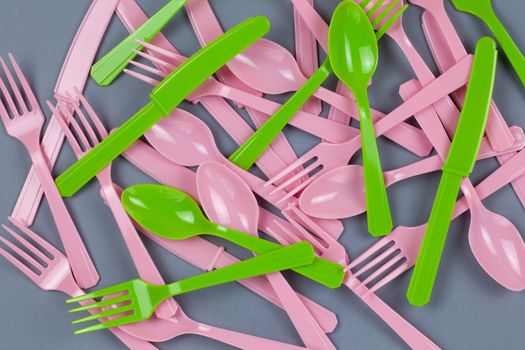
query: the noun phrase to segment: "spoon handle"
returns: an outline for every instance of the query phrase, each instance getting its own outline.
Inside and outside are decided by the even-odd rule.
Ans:
[[[326,59],[319,69],[308,80],[285,104],[241,146],[230,156],[229,160],[241,168],[245,170],[249,169],[288,123],[301,107],[328,77],[332,71],[329,60]]]
[[[373,122],[370,114],[370,110],[366,88],[355,94],[359,108],[364,172],[365,192],[366,198],[368,229],[373,236],[380,236],[391,232],[393,226],[380,159],[379,153],[376,141]]]
[[[492,10],[484,15],[483,19],[490,29],[498,41],[510,62],[514,68],[522,83],[525,87],[525,58],[499,19],[496,15],[493,10]]]
[[[316,257],[312,264],[292,269],[296,272],[319,283],[331,288],[336,288],[340,286],[344,277],[344,272],[342,266],[338,264],[328,260]],[[221,238],[236,244],[244,248],[252,251],[258,254],[263,254],[282,247],[281,245],[256,237],[219,225],[217,225],[214,230],[207,233]]]

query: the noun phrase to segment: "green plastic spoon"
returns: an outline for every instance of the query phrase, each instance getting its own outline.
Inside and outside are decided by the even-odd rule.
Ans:
[[[514,68],[523,85],[525,85],[525,58],[495,13],[490,0],[451,0],[451,1],[458,11],[469,13],[481,19],[489,28],[496,38],[507,57]]]
[[[376,68],[378,60],[378,47],[375,33],[367,15],[361,7],[352,1],[343,1],[335,9],[330,26],[328,39],[329,55],[333,70],[338,77],[352,90],[359,108],[363,159],[368,228],[369,232],[375,236],[388,234],[393,227],[390,211],[376,139],[373,123],[370,113],[367,91],[368,84]]]
[[[180,240],[189,238],[203,234],[216,236],[237,244],[258,254],[266,253],[282,247],[281,245],[213,223],[205,217],[197,203],[186,193],[166,186],[147,184],[143,185],[135,185],[128,188],[122,193],[121,200],[125,209],[129,215],[143,227],[155,234],[168,239]],[[336,288],[341,285],[344,277],[343,266],[325,259],[316,258],[311,265],[293,269],[297,272],[330,288]]]

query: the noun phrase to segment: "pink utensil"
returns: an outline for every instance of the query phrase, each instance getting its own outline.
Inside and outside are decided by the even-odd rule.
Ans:
[[[53,218],[62,242],[67,253],[76,279],[79,285],[85,288],[93,287],[99,281],[99,276],[86,248],[67,209],[63,200],[56,187],[46,159],[40,146],[40,136],[45,117],[26,79],[12,55],[9,55],[10,60],[23,91],[20,91],[14,78],[4,61],[0,57],[0,62],[11,89],[12,94],[0,78],[0,86],[6,105],[0,101],[0,116],[8,134],[21,142],[28,152],[47,199]],[[20,106],[21,114],[18,110],[16,105]],[[29,103],[25,102],[23,94]]]
[[[190,96],[195,103],[205,96],[219,96],[233,100],[271,116],[282,106],[274,102],[225,85],[211,78]],[[339,143],[355,137],[360,132],[356,129],[299,111],[290,122],[290,124],[332,143]],[[155,52],[157,56],[137,51],[137,55],[147,59],[156,64],[162,66],[166,70],[160,70],[136,61],[129,61],[130,64],[154,75],[162,78],[184,61],[185,57],[173,53],[148,43],[140,42],[150,52]],[[392,132],[386,132],[386,136],[420,156],[428,155],[432,147],[421,130],[410,125],[403,123]],[[334,95],[334,99],[340,108],[354,115],[358,114],[356,103],[344,97]],[[135,71],[125,68],[124,72],[155,87],[160,81]],[[372,111],[374,119],[379,119],[384,117],[383,113],[376,111]]]
[[[136,166],[157,181],[165,185],[182,190],[195,198],[198,198],[196,186],[196,175],[190,170],[168,160],[150,146],[138,141],[124,153],[125,157]],[[225,251],[223,247],[219,247],[208,241],[199,237],[178,241],[164,239],[136,226],[140,231],[154,241],[172,253],[204,270],[210,270],[232,264],[239,260]],[[259,228],[260,230],[273,236],[282,244],[291,244],[301,240],[295,233],[296,228],[286,221],[260,207]],[[332,332],[338,323],[335,314],[318,304],[299,294],[302,301],[325,332]],[[256,277],[239,281],[242,284],[269,301],[282,308],[283,306],[265,277]]]
[[[68,52],[58,79],[54,92],[62,94],[75,88],[82,90],[88,77],[90,68],[100,43],[119,0],[93,0],[79,28]],[[29,172],[12,213],[13,217],[30,226],[33,222],[43,196],[43,191],[34,167],[33,166]],[[62,145],[64,137],[60,127],[56,120],[52,116],[47,127],[42,140],[42,148],[52,168],[55,163]]]
[[[423,8],[427,14],[423,16],[423,28],[433,56],[441,73],[468,54],[460,39],[445,9],[443,0],[434,1],[420,0],[412,0],[411,3]],[[501,150],[509,147],[512,142],[508,128],[502,115],[495,103],[492,102],[490,108],[486,131],[489,140],[494,149]],[[525,206],[525,176],[519,178],[512,183],[512,187],[518,196],[523,206]],[[458,105],[462,107],[466,91],[465,89],[459,89],[453,96]],[[508,154],[498,157],[498,163],[503,164],[509,160],[512,155]]]
[[[84,155],[108,135],[106,130],[91,105],[76,88],[73,96],[57,96],[59,103],[57,109],[48,101],[49,107],[58,120],[69,143],[78,159],[82,158]],[[140,277],[147,282],[161,285],[165,284],[156,266],[137,233],[129,217],[122,206],[119,195],[115,190],[111,176],[111,164],[100,172],[97,176],[103,195],[111,210]],[[175,314],[177,305],[172,298],[157,307],[156,315],[162,318],[169,318]],[[94,124],[95,128],[90,125]]]
[[[208,162],[199,166],[197,173],[197,187],[200,201],[204,211],[210,220],[214,222],[236,230],[258,236],[259,207],[256,199],[251,190],[233,171],[221,164],[212,162]],[[281,273],[273,273],[266,276],[276,293],[304,343],[309,349],[336,349],[334,346],[301,300],[285,279]]]
[[[276,191],[284,188],[294,181],[295,177],[300,176],[304,173],[310,173],[313,171],[317,171],[314,175],[294,189],[289,191],[287,196],[280,198],[283,200],[290,196],[294,195],[303,189],[315,179],[332,169],[347,165],[348,162],[361,147],[361,138],[360,136],[340,144],[332,144],[322,143],[316,146],[267,182],[268,186],[275,183],[285,177],[298,166],[308,164],[303,171],[277,186],[272,194]],[[374,128],[377,135],[382,135],[385,131],[390,129],[402,121],[424,109],[437,100],[464,85],[469,73],[471,62],[470,58],[459,63],[454,67],[429,84],[416,95],[401,105],[380,121],[376,122]]]
[[[317,43],[315,39],[302,18],[294,8],[294,22],[295,44],[296,59],[299,67],[305,76],[311,76],[319,67],[317,47]],[[313,114],[319,114],[322,109],[321,101],[313,97],[305,103],[303,110]],[[311,4],[313,5],[313,0],[306,0]]]
[[[16,240],[22,248],[1,236],[0,241],[11,251],[16,254],[11,254],[8,250],[0,247],[0,254],[22,273],[28,277],[33,283],[45,291],[59,291],[71,297],[75,297],[85,294],[83,290],[79,287],[72,275],[69,262],[65,255],[37,234],[29,229],[20,222],[13,218],[8,219],[15,227],[32,240],[26,239],[23,235],[4,225],[1,225],[7,233]],[[158,349],[146,341],[134,337],[118,329],[109,329],[118,339],[130,349],[143,350],[147,350]],[[26,251],[42,260],[42,263],[30,256]],[[98,310],[92,310],[93,313],[98,313]]]
[[[285,193],[281,192],[271,196],[267,194],[272,188],[265,188],[263,180],[234,166],[220,153],[215,144],[210,130],[201,120],[187,112],[177,109],[170,117],[165,118],[149,130],[145,135],[147,139],[159,152],[172,161],[183,166],[197,166],[207,161],[217,161],[228,166],[239,175],[254,192],[273,205],[277,196],[283,197]],[[275,206],[304,234],[303,238],[311,241],[315,248],[323,245],[318,239],[319,237],[329,248],[323,252],[323,257],[337,262],[346,263],[346,253],[343,247],[322,227],[323,220],[313,220],[300,212],[296,207],[294,198]],[[328,225],[341,224],[337,221],[326,221]],[[306,227],[310,229],[313,233],[306,232]]]
[[[364,183],[362,166],[353,164],[334,169],[321,176],[310,184],[301,194],[299,204],[304,213],[314,217],[330,219],[339,219],[359,215],[366,210],[364,190]],[[405,180],[439,170],[443,165],[443,161],[439,155],[435,155],[403,167],[389,171],[384,173],[386,187]],[[502,154],[491,149],[486,139],[484,139],[477,159],[489,158]],[[516,143],[515,147],[512,151],[522,149],[525,145],[525,136],[522,129],[518,127],[513,127]]]
[[[223,30],[207,0],[191,0],[186,3],[186,8],[191,23],[202,46],[205,46],[218,37],[223,34]],[[246,85],[244,81],[237,76],[226,66],[216,74],[219,80],[226,85],[228,85],[250,94],[262,95],[260,92]],[[282,160],[286,165],[298,158],[282,132],[276,139],[271,148]],[[247,106],[246,110],[256,127],[260,127],[265,121],[267,117],[263,114]]]
[[[424,234],[426,228],[426,224],[415,227],[409,227],[401,226],[397,227],[387,236],[381,239],[352,262],[347,268],[353,270],[355,278],[365,274],[369,276],[362,281],[354,282],[369,287],[371,292],[376,291],[409,269],[414,266]],[[513,235],[511,240],[508,240],[507,228],[496,240],[492,234],[485,242],[485,247],[475,247],[481,252],[486,251],[487,256],[492,255],[491,259],[483,262],[492,265],[486,269],[492,272],[497,270],[498,277],[490,275],[498,281],[513,281],[508,284],[513,285],[516,289],[525,287],[525,276],[523,276],[523,242]],[[525,153],[523,149],[474,188],[481,201],[525,173],[525,168],[522,164],[525,160]],[[456,218],[470,209],[466,198],[461,198],[457,202],[454,212],[453,218]],[[478,242],[482,242],[481,238]]]
[[[200,102],[221,125],[237,142],[242,143],[249,138],[253,131],[246,123],[240,124],[242,120],[241,116],[223,99],[212,96],[202,97]],[[133,32],[149,18],[135,0],[120,0],[117,9],[117,14],[129,32]],[[257,161],[257,165],[266,175],[275,174],[286,165],[286,164],[271,148]],[[160,33],[150,42],[169,51],[177,52],[171,43]]]

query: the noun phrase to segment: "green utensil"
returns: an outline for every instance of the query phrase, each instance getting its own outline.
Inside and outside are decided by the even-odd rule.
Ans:
[[[525,58],[495,13],[490,0],[451,0],[458,11],[469,13],[479,18],[487,25],[494,35],[517,73],[523,85],[525,85]]]
[[[254,17],[234,27],[205,47],[200,50],[162,81],[150,94],[151,102],[144,107],[121,126],[56,179],[57,186],[62,196],[68,197],[74,195],[77,191],[110,163],[151,127],[163,117],[169,115],[173,109],[212,74],[248,46],[268,32],[269,28],[269,21],[264,17]]]
[[[423,306],[429,302],[453,212],[462,179],[470,174],[474,166],[487,120],[494,83],[497,57],[496,44],[491,38],[485,37],[478,41],[464,105],[456,132],[446,161],[442,169],[443,172],[425,234],[407,293],[408,300],[412,305]]]
[[[141,45],[137,43],[137,40],[148,42],[162,29],[185,4],[188,0],[171,0],[161,9],[135,31],[129,35],[126,39],[121,42],[92,66],[91,73],[92,78],[101,86],[107,86],[111,84],[124,69],[128,65],[128,61],[136,56],[132,49],[142,49]]]
[[[81,312],[110,306],[110,309],[73,321],[73,325],[96,320],[107,317],[120,316],[108,321],[100,323],[75,331],[75,334],[81,334],[103,329],[146,320],[151,317],[155,309],[161,302],[170,297],[221,284],[283,270],[312,263],[315,255],[312,246],[305,241],[277,249],[265,254],[219,269],[166,285],[153,285],[138,279],[133,280],[78,297],[67,300],[66,303],[72,303],[110,296],[115,297],[73,309],[68,312]],[[114,296],[121,293],[126,295]]]
[[[371,24],[364,10],[357,4],[352,1],[343,1],[335,9],[330,26],[328,39],[329,55],[335,74],[352,90],[359,108],[364,174],[368,229],[373,236],[385,235],[391,232],[393,226],[376,139],[373,123],[370,113],[370,109],[367,92],[369,82],[376,69],[378,60],[378,50],[377,41]]]
[[[219,237],[239,245],[258,254],[266,253],[282,247],[281,245],[213,223],[206,218],[198,205],[190,196],[183,192],[169,187],[158,185],[135,185],[128,188],[122,193],[121,200],[126,212],[143,227],[155,234],[168,239],[181,240],[204,234]],[[325,259],[315,258],[314,262],[310,265],[294,269],[298,273],[331,288],[336,288],[341,285],[344,277],[343,266]]]
[[[229,157],[230,161],[239,167],[246,170],[250,168],[274,140],[277,136],[304,104],[329,76],[332,72],[332,68],[328,57],[320,67],[292,97],[266,122],[244,143]],[[404,6],[385,21],[383,25],[375,34],[375,40],[379,40],[382,36],[395,22],[408,7]],[[387,15],[393,10],[393,7],[387,7],[375,18],[384,20]],[[371,18],[375,11],[366,14]],[[364,1],[362,6],[366,6]]]

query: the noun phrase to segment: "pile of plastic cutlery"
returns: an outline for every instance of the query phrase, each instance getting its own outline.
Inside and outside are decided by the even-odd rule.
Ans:
[[[525,244],[517,228],[507,218],[488,209],[481,201],[509,184],[525,206],[525,134],[520,126],[510,126],[492,99],[498,61],[516,75],[515,88],[523,91],[525,80],[525,57],[493,10],[490,0],[450,0],[456,10],[474,15],[484,22],[494,37],[481,36],[472,52],[465,49],[445,7],[446,0],[339,0],[330,19],[318,14],[313,0],[291,0],[296,55],[265,37],[272,25],[265,16],[239,18],[235,27],[223,28],[208,0],[170,0],[150,18],[135,0],[93,0],[66,55],[54,92],[44,109],[36,99],[35,82],[25,69],[35,57],[2,52],[0,75],[0,117],[6,134],[20,141],[32,163],[12,213],[5,217],[0,243],[0,254],[10,263],[1,268],[11,273],[17,269],[43,290],[61,291],[71,298],[56,307],[64,308],[64,325],[77,335],[104,330],[130,349],[157,349],[157,344],[185,334],[200,335],[240,349],[304,349],[323,350],[339,348],[329,334],[338,329],[338,310],[331,310],[295,290],[290,275],[300,275],[327,290],[345,287],[385,323],[373,332],[393,332],[410,349],[439,349],[446,339],[432,339],[421,330],[429,327],[407,320],[375,293],[409,270],[405,295],[395,295],[409,306],[439,308],[441,300],[431,298],[433,290],[453,299],[455,285],[447,285],[439,268],[448,245],[447,236],[452,220],[470,211],[470,226],[465,229],[470,250],[486,277],[512,293],[525,290]],[[201,323],[188,318],[177,301],[178,295],[235,281],[268,301],[268,308],[282,308],[298,338],[296,345]],[[65,202],[95,178],[100,186],[100,206],[112,214],[138,278],[109,286],[97,285],[102,274]],[[105,126],[109,117],[96,110],[82,93],[90,78],[102,94],[108,85],[115,84],[127,74],[135,83],[153,87],[147,104],[112,131]],[[396,41],[413,73],[398,89],[403,102],[385,113],[377,110],[368,98],[369,85],[382,84],[380,78],[372,78],[379,64],[395,70],[378,48],[386,36]],[[440,172],[439,188],[429,187],[422,196],[433,198],[433,205],[416,227],[401,226],[393,209],[403,205],[388,197],[388,186],[431,172]],[[200,268],[203,272],[175,282],[167,282],[141,236],[146,236],[176,256]],[[202,49],[186,57],[180,53],[161,32],[179,11],[185,11]],[[401,19],[410,5],[424,9],[420,26],[440,73],[436,76],[409,40]],[[112,162],[121,156],[158,184],[137,184],[121,189],[112,176]],[[184,110],[184,101],[201,105],[239,146],[232,154],[224,154],[217,145],[219,136],[198,116]],[[62,246],[57,248],[31,228],[44,196]],[[408,152],[415,161],[397,169],[383,170],[385,138]],[[131,34],[106,53],[98,49],[111,21],[116,15]],[[319,142],[299,156],[291,146],[297,141],[282,132],[289,125],[318,138]],[[349,256],[343,235],[370,235],[375,242],[359,256]],[[477,160],[494,158],[499,166],[476,185],[469,178]],[[203,236],[215,236],[252,252],[255,256],[241,260]],[[55,178],[51,175],[62,146],[71,148],[77,160]],[[342,219],[366,214],[366,230],[345,233]],[[340,80],[333,91],[322,86],[331,77]],[[70,326],[66,316],[67,310],[79,317]],[[282,105],[271,96],[287,94]],[[352,159],[360,152],[362,165]],[[245,112],[255,129],[241,116]]]

